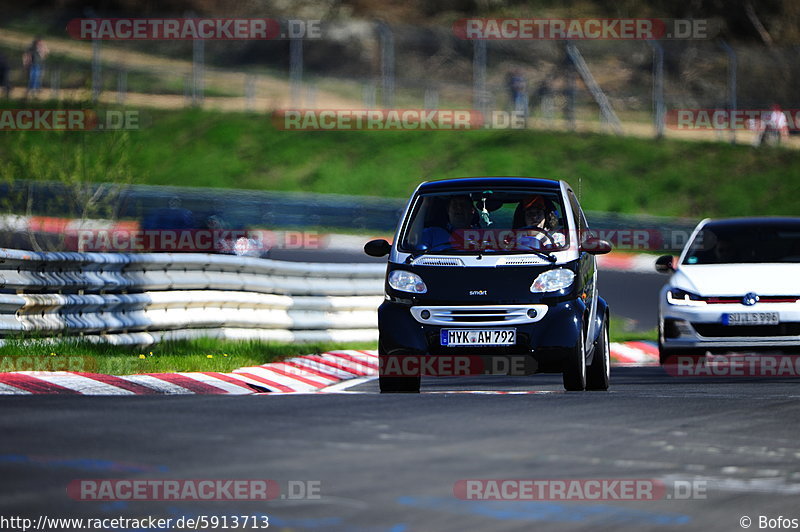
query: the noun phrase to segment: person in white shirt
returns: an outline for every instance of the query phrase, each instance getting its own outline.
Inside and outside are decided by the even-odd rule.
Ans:
[[[770,111],[763,113],[756,134],[754,145],[759,146],[766,143],[773,143],[778,144],[782,141],[788,140],[789,135],[788,120],[778,104],[773,104]]]

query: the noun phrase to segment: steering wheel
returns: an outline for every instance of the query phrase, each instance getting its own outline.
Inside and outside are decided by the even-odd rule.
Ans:
[[[536,226],[525,226],[516,230],[519,231],[535,231],[543,235],[548,241],[542,243],[542,247],[558,247],[554,239],[552,234],[547,230]]]

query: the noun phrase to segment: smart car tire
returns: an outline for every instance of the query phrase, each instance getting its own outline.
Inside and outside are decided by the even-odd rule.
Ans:
[[[381,393],[419,393],[421,384],[421,376],[393,376],[379,375],[379,387]],[[386,367],[386,362],[387,353],[379,340],[378,350],[379,354],[379,368],[384,368]],[[379,373],[384,370],[379,369]]]
[[[603,325],[598,337],[594,350],[593,359],[586,372],[586,390],[607,390],[609,386],[610,354],[608,324],[608,316],[606,315],[603,321]]]
[[[575,346],[565,355],[565,360],[562,373],[563,385],[566,391],[581,391],[585,390],[587,376],[585,360],[585,331],[583,326],[580,327],[581,332]]]
[[[420,393],[421,377],[389,377],[379,376],[379,385],[381,393]]]

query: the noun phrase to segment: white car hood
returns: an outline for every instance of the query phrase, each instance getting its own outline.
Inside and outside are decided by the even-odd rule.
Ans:
[[[761,295],[800,295],[800,264],[716,264],[712,265],[681,265],[670,280],[672,286],[704,296],[737,296],[751,292]]]

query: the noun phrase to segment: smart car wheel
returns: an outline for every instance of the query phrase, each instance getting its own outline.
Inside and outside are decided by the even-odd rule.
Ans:
[[[379,376],[379,385],[381,393],[420,393],[421,377],[389,377]]]
[[[564,388],[568,391],[583,391],[586,387],[585,343],[585,333],[582,325],[578,340],[573,348],[569,350],[565,358],[564,366],[562,376]]]
[[[586,390],[607,390],[609,386],[610,372],[610,354],[608,324],[608,316],[603,321],[603,327],[596,344],[594,351],[593,359],[591,364],[587,369]]]
[[[385,375],[381,373],[388,371],[394,371],[395,366],[389,363],[387,359],[388,356],[379,340],[379,387],[381,393],[419,393],[421,382],[421,376],[407,376]]]

